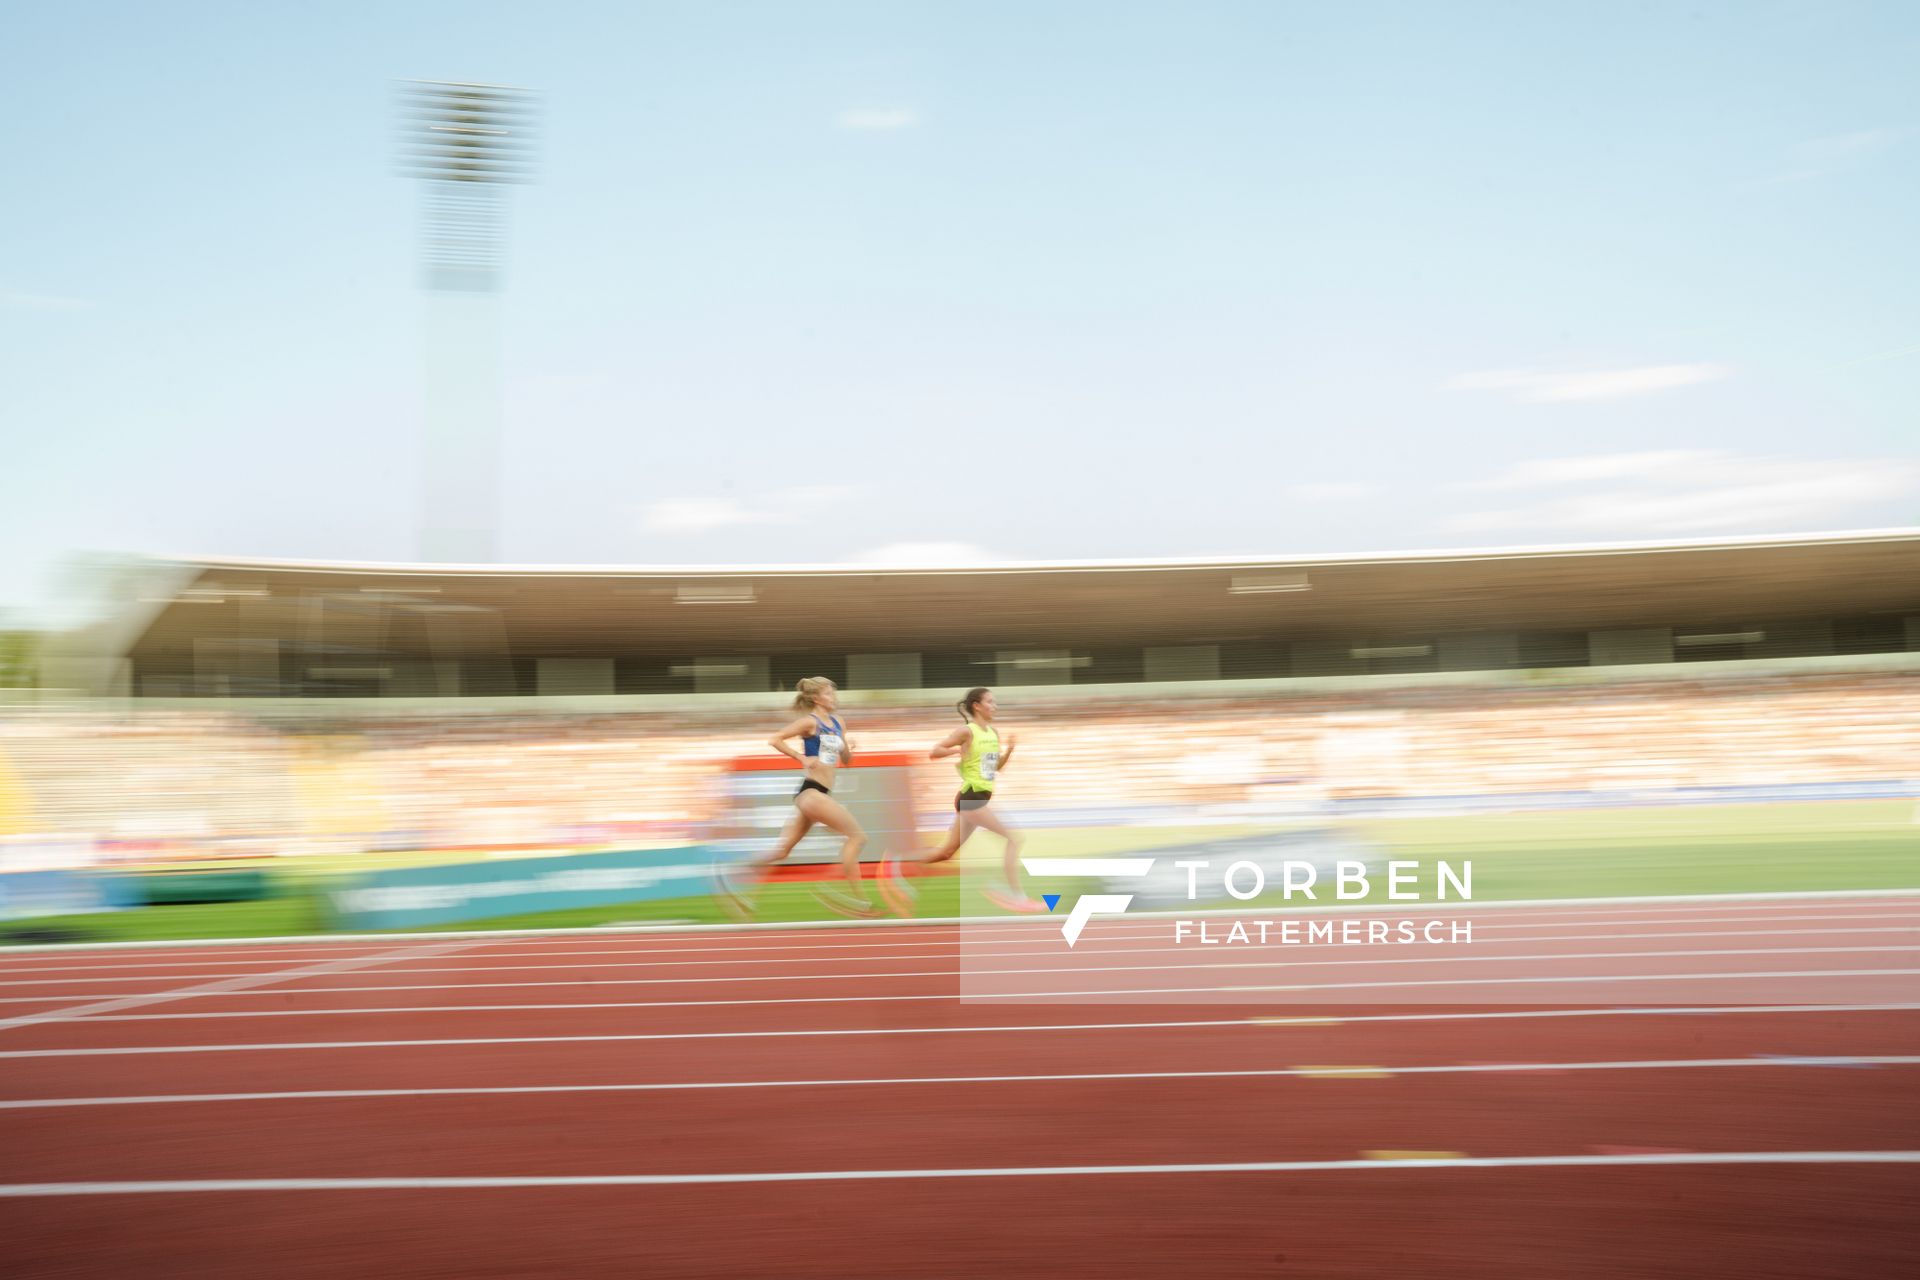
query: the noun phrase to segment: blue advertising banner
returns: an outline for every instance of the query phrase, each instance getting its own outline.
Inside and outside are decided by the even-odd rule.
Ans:
[[[712,880],[711,852],[701,845],[664,849],[550,857],[539,857],[385,870],[368,874],[329,894],[338,927],[359,930],[406,929],[509,915],[700,895],[710,891]]]
[[[116,900],[115,887],[108,878],[77,870],[40,870],[0,873],[0,920],[107,911],[125,904]]]

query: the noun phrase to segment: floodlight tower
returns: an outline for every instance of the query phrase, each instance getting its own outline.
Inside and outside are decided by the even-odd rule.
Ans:
[[[423,560],[481,563],[495,559],[499,498],[501,407],[499,384],[499,297],[505,257],[509,186],[530,181],[540,101],[529,90],[492,85],[417,81],[400,86],[401,169],[421,182],[420,282],[425,293],[425,486],[420,548]]]

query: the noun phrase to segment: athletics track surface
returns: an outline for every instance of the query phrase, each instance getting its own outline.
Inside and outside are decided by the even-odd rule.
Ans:
[[[1062,968],[1056,918],[965,926],[969,990],[1183,991],[1113,1003],[957,998],[961,929],[947,925],[326,941],[10,951],[0,957],[0,1266],[15,1277],[1206,1275],[1300,1276],[1898,1276],[1920,1269],[1920,896],[1545,905],[1479,912],[1465,963],[1427,949],[1172,948],[1172,921],[1131,916],[1095,924]]]

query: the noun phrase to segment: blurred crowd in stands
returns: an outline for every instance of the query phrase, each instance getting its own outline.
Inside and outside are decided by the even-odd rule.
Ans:
[[[1015,815],[1067,810],[1282,814],[1360,798],[1454,797],[1920,779],[1920,675],[1883,673],[1493,686],[1236,695],[1231,684],[1209,685],[1205,695],[1153,702],[1092,699],[1040,688],[1002,691],[1002,725],[1020,734],[1020,751],[1002,781],[1002,804]],[[593,713],[424,711],[277,722],[239,702],[211,711],[13,707],[0,712],[0,834],[91,839],[104,860],[349,853],[372,849],[597,847],[632,840],[698,837],[723,803],[720,781],[731,759],[768,753],[764,740],[788,713],[782,697],[769,694],[763,710],[725,704],[652,710],[635,698]],[[848,706],[852,738],[863,751],[924,751],[957,720],[941,706]],[[937,814],[953,786],[950,766],[923,764],[923,809]]]

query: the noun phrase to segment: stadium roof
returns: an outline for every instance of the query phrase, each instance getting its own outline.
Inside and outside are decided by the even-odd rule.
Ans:
[[[142,620],[123,630],[123,652],[179,652],[209,634],[295,634],[313,601],[362,601],[437,616],[497,617],[506,649],[518,655],[564,656],[635,652],[686,654],[900,651],[1179,644],[1241,639],[1429,635],[1468,631],[1739,625],[1761,620],[1920,613],[1920,528],[1752,538],[1334,555],[927,565],[589,566],[476,566],[181,557],[152,560]]]

